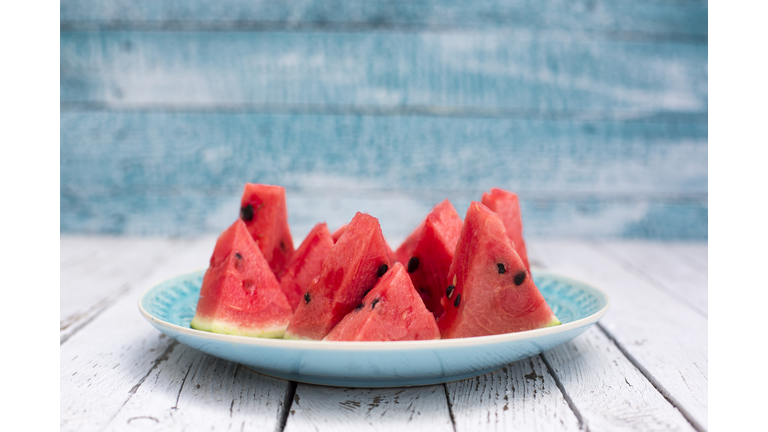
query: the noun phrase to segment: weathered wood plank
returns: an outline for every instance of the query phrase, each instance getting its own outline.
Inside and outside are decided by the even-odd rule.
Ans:
[[[61,236],[60,303],[60,323],[61,337],[65,338],[77,324],[86,321],[108,304],[131,289],[136,282],[159,265],[180,246],[172,241],[165,239],[148,239],[96,237],[71,239],[66,236]]]
[[[638,274],[659,288],[665,290],[682,302],[687,304],[706,317],[708,313],[708,275],[706,269],[702,269],[700,264],[691,262],[687,257],[679,244],[669,244],[661,245],[654,243],[635,241],[606,241],[601,243],[610,251],[610,256],[626,269]],[[706,251],[706,244],[702,247]]]
[[[652,113],[706,113],[708,105],[707,45],[661,44],[592,40],[569,33],[535,33],[511,29],[457,33],[235,32],[62,32],[60,38],[60,97],[62,102],[95,102],[118,108],[136,106],[223,108],[245,106],[263,110],[332,109],[348,107],[383,107],[389,109],[426,106],[427,112],[484,115],[537,114],[544,112],[598,111],[604,114],[630,116]]]
[[[168,359],[174,344],[148,324],[138,312],[136,304],[139,293],[135,291],[128,295],[124,295],[62,344],[60,351],[60,422],[62,430],[102,430],[110,420],[141,386],[150,374]],[[162,267],[156,269],[145,277],[146,284],[201,267],[200,260],[207,260],[211,249],[203,254],[200,248],[191,248],[168,259]],[[201,243],[213,246],[211,240],[200,239]]]
[[[374,431],[422,430],[450,432],[454,430],[451,421],[443,385],[403,388],[384,389],[338,388],[309,385],[299,383],[297,388],[284,431],[288,432],[311,431],[315,432],[332,431],[359,431],[363,429]]]
[[[61,146],[62,206],[82,193],[119,187],[125,192],[166,187],[195,187],[198,196],[233,188],[240,191],[245,180],[278,182],[286,187],[349,190],[409,191],[423,193],[444,190],[482,190],[488,182],[523,192],[534,191],[561,198],[609,194],[616,198],[625,194],[669,196],[707,194],[707,123],[671,124],[650,120],[626,122],[618,121],[425,117],[417,116],[295,115],[248,113],[61,112]],[[156,203],[137,201],[136,206],[149,206]],[[114,225],[126,224],[115,217]]]
[[[121,297],[145,288],[148,284],[155,282],[148,277],[169,277],[173,275],[162,271],[163,264],[180,254],[187,257],[190,266],[186,271],[205,267],[213,248],[214,238],[210,236],[194,239],[136,238],[99,237],[70,239],[62,235],[61,242],[62,264],[61,268],[60,337],[62,342],[79,330],[81,326],[88,322]],[[70,244],[77,249],[71,255],[68,251]]]
[[[64,343],[60,351],[60,425],[62,431],[77,430],[102,430],[110,420],[131,397],[144,381],[151,371],[166,360],[172,346],[171,341],[150,327],[136,311],[135,298],[125,297]]]
[[[674,247],[673,250],[691,266],[696,269],[704,273],[708,273],[708,243],[704,242],[686,242],[682,243],[673,243]]]
[[[291,383],[254,372],[237,364],[210,356],[183,345],[176,345],[161,366],[155,369],[105,429],[112,430],[208,430],[213,431],[280,430],[283,411]]]
[[[535,356],[508,365],[497,371],[479,377],[446,384],[446,387],[457,432],[472,431],[501,431],[514,430],[537,431],[581,431],[579,420],[571,409],[539,356]]]
[[[61,229],[65,232],[156,234],[190,234],[222,231],[238,214],[238,198],[246,181],[287,186],[291,224],[304,234],[318,221],[325,220],[333,227],[348,222],[357,210],[366,210],[381,219],[387,238],[405,237],[436,203],[450,197],[461,213],[489,187],[501,187],[520,192],[527,236],[628,236],[650,238],[707,238],[707,125],[656,122],[572,121],[518,119],[229,113],[62,112],[61,119]]]
[[[398,1],[384,0],[359,2],[346,0],[317,2],[306,0],[279,2],[264,0],[181,1],[123,0],[62,0],[60,4],[60,19],[65,22],[100,21],[110,23],[127,21],[185,23],[190,22],[281,23],[287,28],[302,28],[302,24],[315,24],[324,28],[390,28],[447,27],[451,28],[511,26],[530,28],[554,28],[571,31],[642,32],[676,34],[707,35],[708,6],[706,2],[694,1],[661,2],[647,1],[574,1],[480,0],[471,2],[426,0],[422,1]]]
[[[603,431],[696,431],[676,408],[671,405],[604,334],[599,328],[594,327],[568,343],[548,351],[543,354],[553,372],[558,378],[569,398],[580,414],[585,429],[596,432]]]
[[[595,243],[538,240],[530,243],[529,249],[536,249],[536,255],[548,269],[592,283],[604,289],[611,297],[612,303],[611,310],[601,321],[601,325],[624,353],[663,394],[700,430],[708,429],[708,362],[707,319],[647,281],[628,271],[606,256],[609,251]]]

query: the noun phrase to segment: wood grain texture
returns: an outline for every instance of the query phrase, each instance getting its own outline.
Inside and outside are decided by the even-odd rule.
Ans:
[[[141,279],[158,266],[181,246],[178,241],[174,242],[166,239],[135,239],[70,237],[64,235],[61,239],[60,288],[61,295],[60,308],[60,323],[61,337],[65,338],[83,322],[87,321],[105,307],[132,289]]]
[[[611,297],[611,311],[601,319],[600,325],[650,381],[657,388],[700,430],[706,430],[708,423],[708,362],[707,319],[653,284],[622,267],[607,256],[611,252],[596,243],[537,240],[529,246],[547,269],[591,283],[604,289]]]
[[[245,182],[277,183],[288,188],[290,221],[305,233],[318,221],[326,220],[331,227],[347,223],[357,210],[369,211],[391,227],[384,231],[388,238],[406,236],[434,204],[448,198],[464,209],[490,187],[501,187],[520,193],[527,236],[628,236],[648,238],[707,238],[707,125],[667,123],[653,120],[631,121],[547,120],[413,116],[296,115],[245,113],[171,113],[86,111],[61,113],[61,229],[65,232],[156,234],[190,234],[221,231],[237,217],[237,201]]]
[[[708,271],[698,262],[693,257],[689,258],[687,251],[697,245],[682,245],[671,243],[660,247],[643,242],[634,242],[604,242],[603,244],[619,264],[630,271],[635,272],[659,288],[664,289],[680,301],[687,304],[706,317],[708,313]],[[706,257],[707,243],[700,243],[699,248]]]
[[[152,283],[174,275],[168,269],[177,269],[179,273],[205,267],[212,251],[215,237],[209,236],[193,239],[136,238],[100,237],[96,238],[61,236],[61,262],[60,338],[63,343],[88,322],[123,296],[137,293]],[[174,265],[180,261],[183,265]],[[170,267],[165,266],[170,260]]]
[[[567,343],[546,352],[543,355],[564,388],[566,393],[580,414],[585,429],[593,432],[606,431],[696,431],[676,408],[669,403],[605,335],[599,328],[593,327],[582,335]]]
[[[60,351],[60,412],[61,430],[102,430],[144,383],[150,373],[166,362],[175,344],[148,324],[137,311],[138,290],[132,290],[129,295],[124,295],[95,316],[62,344]],[[170,247],[164,253],[170,256],[163,264],[146,274],[141,289],[174,275],[204,267],[213,247],[213,239],[209,237],[196,240],[205,247],[191,248],[182,253],[168,254]],[[75,284],[79,289],[98,290],[101,284]],[[156,246],[151,240],[144,242],[144,251],[148,253]],[[62,293],[62,303],[69,302],[66,298],[73,292]],[[120,269],[116,276],[129,274],[128,270]],[[114,282],[108,274],[102,281],[106,283]],[[133,267],[133,270],[141,272],[147,269]]]
[[[290,382],[266,376],[252,371],[235,363],[209,356],[186,346],[178,344],[174,346],[166,361],[149,375],[141,386],[111,422],[107,424],[106,430],[135,430],[146,431],[179,430],[236,431],[251,430],[280,431],[283,411],[286,407],[286,396],[289,392]]]
[[[537,431],[576,431],[581,430],[579,421],[559,390],[555,381],[538,355],[508,365],[497,371],[474,378],[445,384],[457,432],[470,431],[501,431],[514,430]]]
[[[284,431],[289,432],[314,431],[318,432],[331,431],[379,431],[426,430],[438,432],[452,432],[453,430],[443,385],[404,388],[382,389],[361,389],[328,387],[298,384]]]
[[[425,107],[431,112],[504,115],[523,113],[589,111],[634,116],[640,113],[700,113],[708,111],[707,45],[701,45],[595,41],[569,33],[532,33],[520,30],[510,29],[450,33],[225,32],[64,32],[60,36],[60,101],[101,103],[113,108],[127,107],[226,108],[243,106],[264,109],[313,107],[317,109],[385,107],[391,109],[406,107]]]
[[[143,23],[196,23],[199,29],[203,23],[229,23],[229,28],[240,28],[235,24],[254,23],[280,25],[286,28],[300,28],[311,24],[324,28],[440,28],[445,27],[452,28],[510,26],[532,28],[554,28],[572,31],[634,32],[669,35],[685,35],[706,36],[708,3],[697,1],[660,2],[656,1],[576,1],[480,0],[472,2],[423,0],[419,1],[401,1],[381,0],[360,2],[345,0],[314,2],[307,0],[283,2],[236,0],[209,1],[95,0],[62,0],[60,4],[60,19],[66,23],[94,22],[113,25],[126,22]]]
[[[150,326],[136,310],[136,299],[132,296],[123,298],[66,341],[60,348],[60,425],[62,431],[102,430],[145,381],[149,374],[167,360],[170,350],[174,346],[169,339]]]

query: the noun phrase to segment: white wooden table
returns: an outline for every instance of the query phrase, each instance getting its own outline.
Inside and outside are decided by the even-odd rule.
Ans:
[[[150,326],[138,313],[137,298],[146,287],[165,278],[207,265],[216,237],[184,239],[61,236],[61,279],[60,414],[61,430],[270,430],[281,431],[396,430],[443,431],[532,430],[541,431],[708,430],[707,281],[707,244],[616,241],[577,241],[529,240],[531,264],[584,280],[605,289],[612,297],[612,308],[599,324],[569,343],[477,378],[435,386],[388,389],[348,389],[299,384],[262,375],[230,362],[218,359],[172,341]]]

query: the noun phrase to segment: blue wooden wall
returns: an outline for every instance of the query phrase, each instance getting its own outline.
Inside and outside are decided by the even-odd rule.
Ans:
[[[360,209],[379,217],[388,239],[402,239],[436,203],[448,196],[461,213],[488,188],[498,186],[520,193],[527,237],[633,237],[657,239],[707,239],[708,218],[708,135],[707,2],[697,1],[620,0],[484,1],[253,1],[61,0],[61,232],[74,233],[189,235],[220,231],[236,217],[243,182],[282,184],[288,189],[290,223],[299,239],[320,219],[338,227]]]

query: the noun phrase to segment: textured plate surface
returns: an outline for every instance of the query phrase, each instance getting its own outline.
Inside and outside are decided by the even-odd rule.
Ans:
[[[548,328],[508,334],[449,340],[393,342],[333,342],[263,339],[210,333],[189,328],[195,311],[204,269],[172,278],[146,290],[139,300],[139,308],[143,316],[160,331],[181,343],[214,356],[239,363],[262,373],[285,379],[315,384],[354,387],[392,387],[435,384],[463,379],[487,373],[514,361],[534,355],[563,343],[584,332],[608,311],[610,300],[602,290],[579,281],[547,272],[533,270],[534,281],[563,325]]]

